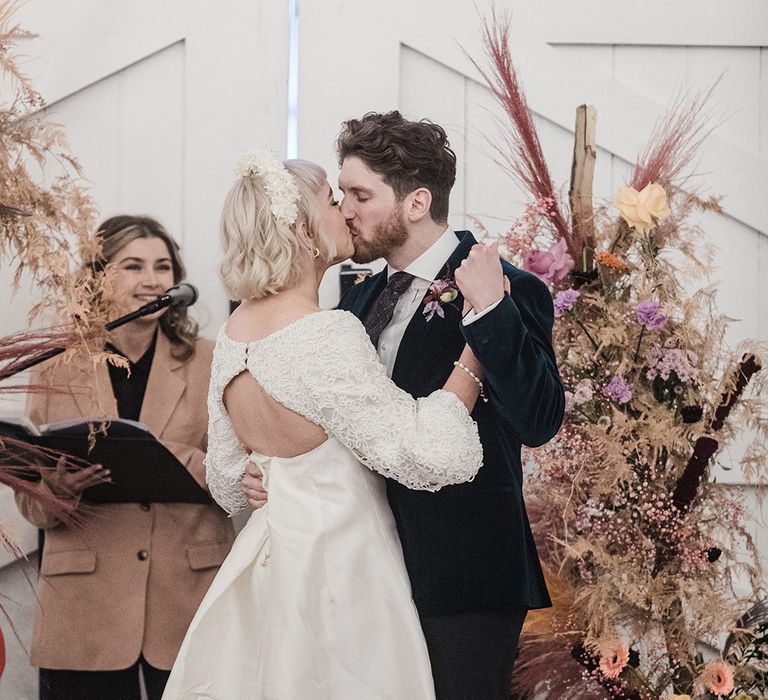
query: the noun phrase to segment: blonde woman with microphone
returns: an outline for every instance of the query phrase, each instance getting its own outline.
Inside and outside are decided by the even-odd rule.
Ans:
[[[38,586],[39,607],[32,640],[31,662],[40,668],[40,699],[139,698],[140,668],[150,700],[160,697],[188,625],[235,538],[230,520],[218,506],[183,503],[139,503],[81,504],[80,496],[87,487],[110,480],[108,468],[96,465],[73,473],[60,469],[46,475],[38,487],[69,498],[84,522],[76,528],[63,524],[23,493],[16,496],[21,513],[32,523],[46,532]],[[206,394],[209,382],[213,343],[199,336],[183,302],[140,317],[113,330],[106,349],[124,357],[129,368],[94,363],[86,356],[78,363],[52,365],[37,372],[37,381],[53,386],[55,391],[31,395],[27,411],[36,424],[74,418],[117,417],[141,421],[179,460],[202,487],[206,488],[203,460],[207,446]],[[114,316],[129,314],[158,299],[185,276],[178,245],[158,222],[146,216],[114,216],[101,224],[97,233],[102,245],[102,258],[93,273],[106,276],[107,300]]]

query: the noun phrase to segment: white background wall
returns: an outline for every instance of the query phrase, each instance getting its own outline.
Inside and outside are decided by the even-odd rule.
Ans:
[[[289,0],[230,0],[226,3],[173,0],[27,0],[18,18],[41,38],[26,43],[27,69],[51,106],[52,117],[65,126],[103,217],[118,213],[146,213],[160,219],[181,242],[192,280],[202,289],[195,311],[209,336],[226,316],[226,299],[216,277],[218,215],[239,150],[264,145],[286,154]],[[725,71],[716,100],[728,118],[718,125],[696,169],[707,194],[723,194],[726,216],[701,219],[719,252],[717,259],[721,311],[736,319],[730,338],[768,338],[768,206],[768,8],[762,0],[738,1],[649,0],[641,8],[624,0],[526,2],[509,0],[498,5],[514,10],[513,51],[556,183],[567,190],[575,106],[586,101],[598,107],[598,155],[595,192],[607,198],[624,183],[632,160],[680,84],[704,87]],[[500,113],[461,48],[480,56],[479,17],[470,1],[404,0],[365,4],[342,0],[298,0],[298,155],[324,164],[333,184],[336,173],[333,141],[342,121],[370,110],[398,108],[412,118],[428,117],[446,126],[459,159],[459,176],[451,201],[453,226],[470,226],[469,215],[480,215],[496,231],[521,211],[525,200],[493,162],[486,137],[495,134],[493,117]],[[15,600],[9,611],[26,639],[35,601],[18,564],[0,569],[0,591]],[[12,659],[0,686],[0,698],[34,698],[34,677],[11,638]],[[0,334],[22,327],[34,292],[27,289],[1,303]],[[335,270],[323,282],[322,303],[333,306],[339,293]],[[15,519],[11,494],[0,494],[0,518]],[[34,548],[34,532],[15,521],[28,551]],[[717,476],[736,483],[744,481],[736,470]],[[755,528],[759,543],[768,547],[764,528]],[[743,486],[753,507],[755,487]],[[0,286],[7,286],[7,268],[0,271]]]

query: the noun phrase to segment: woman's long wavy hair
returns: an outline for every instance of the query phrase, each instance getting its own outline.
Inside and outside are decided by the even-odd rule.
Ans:
[[[101,257],[90,266],[91,270],[97,274],[102,273],[107,263],[111,262],[123,248],[134,240],[144,238],[158,238],[164,242],[168,250],[172,266],[174,284],[181,282],[186,275],[178,244],[159,222],[148,216],[117,215],[108,219],[99,225],[96,235],[101,245]],[[160,328],[173,345],[172,354],[176,359],[185,360],[193,354],[198,333],[198,324],[189,317],[187,307],[171,306],[159,319]]]

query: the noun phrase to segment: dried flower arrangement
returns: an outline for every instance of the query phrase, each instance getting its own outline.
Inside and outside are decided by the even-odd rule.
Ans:
[[[711,91],[699,96],[682,95],[659,123],[612,206],[596,202],[592,195],[595,112],[583,105],[577,112],[576,145],[569,202],[563,201],[555,189],[510,52],[508,18],[494,14],[483,28],[487,62],[474,62],[509,119],[497,151],[513,180],[529,195],[531,204],[500,239],[508,260],[543,279],[552,288],[555,319],[553,340],[567,396],[566,418],[557,438],[527,455],[532,468],[525,494],[555,607],[530,614],[522,637],[512,687],[519,697],[570,698],[671,698],[673,693],[710,698],[767,694],[768,624],[764,616],[753,616],[739,639],[724,650],[720,658],[706,663],[697,649],[701,640],[715,645],[718,635],[747,624],[736,619],[758,599],[763,587],[759,558],[747,528],[747,514],[735,490],[712,483],[711,462],[739,433],[752,439],[740,462],[744,475],[756,482],[766,481],[768,428],[758,343],[746,343],[735,351],[725,346],[726,319],[717,312],[701,228],[690,220],[695,210],[721,211],[717,200],[699,198],[683,173],[710,130],[704,109]],[[751,593],[739,596],[733,584],[738,575],[746,577]],[[697,282],[700,291],[687,292]]]
[[[25,382],[9,381],[19,369],[60,347],[69,348],[59,361],[67,361],[72,354],[104,346],[97,341],[102,337],[106,315],[99,278],[83,272],[87,263],[98,259],[100,248],[94,235],[96,210],[82,183],[80,166],[70,151],[62,129],[48,120],[43,99],[20,68],[15,46],[18,41],[33,36],[13,21],[18,2],[1,1],[0,6],[0,72],[11,101],[0,101],[0,260],[12,274],[12,293],[16,293],[23,284],[35,290],[40,299],[29,311],[28,321],[37,325],[43,322],[57,324],[51,327],[15,332],[0,339],[0,394],[50,390],[43,386],[28,386]],[[46,501],[45,505],[66,520],[73,518],[71,503],[36,489],[18,475],[18,468],[51,469],[57,455],[24,443],[9,436],[0,436],[0,482],[19,490],[25,490]],[[19,554],[1,528],[0,536],[10,549]],[[96,361],[107,356],[102,352],[91,353]]]

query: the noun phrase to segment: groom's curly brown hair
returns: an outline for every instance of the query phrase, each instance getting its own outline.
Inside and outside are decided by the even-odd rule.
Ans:
[[[449,209],[449,195],[456,178],[456,155],[450,147],[445,130],[440,126],[426,119],[411,122],[395,110],[385,114],[369,112],[360,119],[352,119],[345,122],[335,144],[340,167],[346,157],[357,156],[372,170],[382,175],[384,182],[392,188],[398,201],[419,187],[427,188],[433,196],[429,214],[436,223],[446,223]]]

